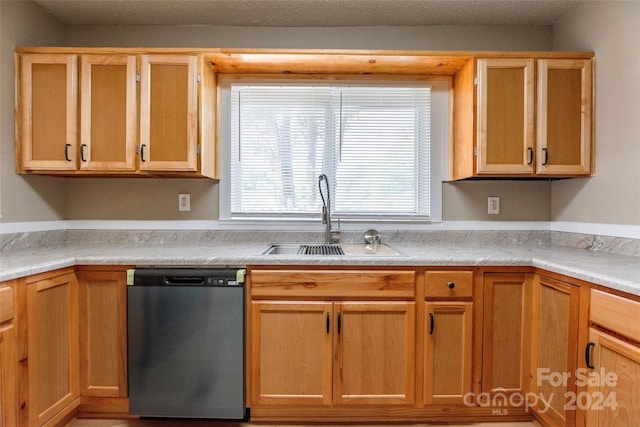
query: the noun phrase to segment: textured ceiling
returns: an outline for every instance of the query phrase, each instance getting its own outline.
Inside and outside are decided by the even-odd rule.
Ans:
[[[64,24],[157,24],[182,25],[279,26],[311,27],[316,26],[334,26],[471,25],[517,24],[522,25],[553,25],[584,1],[576,0],[33,0]]]

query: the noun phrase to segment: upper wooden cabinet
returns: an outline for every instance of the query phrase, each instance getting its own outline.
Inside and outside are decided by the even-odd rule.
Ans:
[[[488,58],[469,61],[454,77],[454,111],[453,180],[474,177],[542,177],[588,176],[592,174],[592,60],[588,58],[565,59],[507,58]]]
[[[76,54],[58,53],[17,53],[18,74],[16,156],[17,173],[79,175],[154,175],[184,177],[216,177],[215,124],[215,75],[208,63],[195,54],[127,54],[123,48],[122,54],[81,51]]]
[[[50,171],[74,171],[77,167],[77,56],[65,54],[21,54],[17,72],[19,79],[17,87],[16,141],[17,171],[22,172],[37,170]]]
[[[153,171],[177,170],[182,171],[197,171],[197,132],[198,128],[197,117],[197,58],[193,56],[161,55],[142,55],[141,60],[141,86],[140,109],[141,114],[140,151],[141,170]]]
[[[136,57],[123,55],[82,55],[80,61],[80,121],[81,125],[80,142],[80,169],[91,171],[127,171],[132,172],[136,170],[137,110]]]

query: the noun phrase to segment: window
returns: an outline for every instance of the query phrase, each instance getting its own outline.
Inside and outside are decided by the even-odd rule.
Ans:
[[[432,159],[434,145],[432,141],[432,82],[417,81],[407,82],[366,82],[290,80],[262,80],[230,79],[223,83],[223,113],[224,169],[221,185],[221,219],[239,219],[316,218],[320,215],[322,203],[318,189],[318,176],[323,173],[330,177],[333,217],[347,220],[424,221],[439,219],[439,201],[434,216],[434,187],[439,198],[439,173],[434,184],[433,164],[438,171],[441,166]],[[438,91],[442,91],[442,82],[436,82]]]

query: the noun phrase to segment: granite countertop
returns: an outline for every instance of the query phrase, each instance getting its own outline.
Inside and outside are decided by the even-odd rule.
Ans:
[[[265,255],[260,255],[269,245],[265,243],[209,243],[205,242],[189,243],[83,243],[76,242],[45,248],[31,248],[0,251],[0,281],[3,281],[76,265],[199,266],[296,265],[345,265],[366,266],[377,265],[402,266],[531,266],[640,296],[640,257],[621,255],[553,245],[524,245],[464,243],[390,243],[391,247],[400,252],[403,256],[377,256],[373,255],[353,256]]]

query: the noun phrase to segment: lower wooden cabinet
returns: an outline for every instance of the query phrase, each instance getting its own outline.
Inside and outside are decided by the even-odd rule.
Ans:
[[[628,427],[637,426],[640,419],[640,324],[637,317],[640,312],[640,302],[592,289],[590,301],[590,317],[589,342],[586,347],[584,355],[588,370],[585,374],[586,392],[580,393],[576,402],[578,407],[586,412],[586,427]]]
[[[524,394],[528,388],[530,355],[529,347],[530,339],[531,308],[530,303],[533,274],[527,273],[487,273],[484,278],[483,369],[482,392],[487,393],[500,393],[508,396],[514,393]]]
[[[329,302],[319,302],[253,301],[252,305],[251,350],[252,354],[251,371],[251,400],[254,405],[329,405],[332,400],[332,327],[333,305]]]
[[[457,301],[434,302],[430,301],[425,303],[425,311],[426,333],[424,360],[425,364],[424,401],[425,405],[438,404],[464,404],[465,394],[472,392],[473,302]]]
[[[79,392],[78,364],[79,360],[78,321],[78,307],[77,300],[78,284],[72,269],[34,276],[27,279],[27,298],[26,302],[27,314],[28,368],[28,401],[29,425],[41,425],[56,418],[61,419],[75,409]]]
[[[127,335],[126,314],[126,271],[80,268],[77,272],[79,288],[79,294],[80,372],[80,392],[81,396],[102,397],[127,397],[127,361],[126,339]]]
[[[587,427],[607,427],[611,426],[624,427],[637,426],[640,419],[640,346],[620,339],[606,332],[591,327],[590,332],[590,356],[591,370],[589,374],[592,380],[587,389],[587,394],[579,394],[575,404],[587,410]]]
[[[286,301],[252,301],[251,366],[251,399],[253,405],[297,405],[410,404],[414,402],[414,382],[415,302],[376,302]]]
[[[532,297],[531,381],[529,390],[530,396],[534,396],[531,409],[536,412],[538,419],[544,422],[546,426],[576,426],[576,409],[571,400],[576,394],[576,383],[578,344],[580,290],[578,286],[536,274],[534,281]]]
[[[13,286],[6,283],[0,284],[0,426],[13,426],[17,425],[17,393],[18,389],[17,378],[18,359],[17,354],[16,328],[14,318],[14,291]]]

